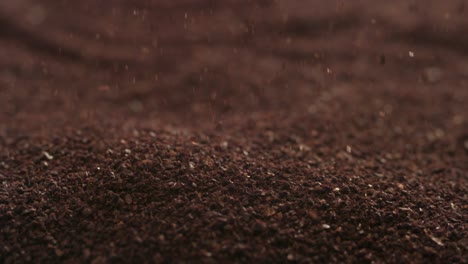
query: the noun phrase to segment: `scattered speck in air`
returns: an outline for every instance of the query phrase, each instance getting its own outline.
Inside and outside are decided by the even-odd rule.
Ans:
[[[408,53],[409,57],[413,58],[415,55],[416,54],[412,51],[409,51]]]

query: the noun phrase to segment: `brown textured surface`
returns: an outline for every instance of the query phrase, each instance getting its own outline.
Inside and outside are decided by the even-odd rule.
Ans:
[[[88,262],[97,263],[138,262],[414,262],[467,263],[468,93],[468,20],[464,1],[203,1],[43,1],[39,3],[24,1],[1,1],[0,7],[0,262]]]

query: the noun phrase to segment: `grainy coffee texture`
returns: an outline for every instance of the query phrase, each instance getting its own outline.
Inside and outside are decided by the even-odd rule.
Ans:
[[[464,1],[373,1],[300,0],[215,1],[97,0],[63,1],[1,0],[0,5],[0,263],[453,263],[468,263],[467,211],[468,207],[468,7]]]

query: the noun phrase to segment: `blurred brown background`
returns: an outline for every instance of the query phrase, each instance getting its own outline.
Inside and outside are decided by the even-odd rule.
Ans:
[[[242,113],[289,112],[315,111],[317,98],[334,96],[333,86],[339,83],[360,80],[376,81],[391,86],[397,83],[408,83],[428,80],[435,83],[443,76],[447,80],[454,76],[468,76],[468,47],[466,6],[464,1],[271,1],[98,1],[94,0],[74,1],[48,1],[5,0],[0,3],[0,99],[3,130],[28,126],[51,129],[56,125],[97,119],[112,120],[108,116],[153,125],[160,122],[188,125],[234,120]],[[463,91],[457,91],[456,97],[467,97]],[[41,121],[34,125],[30,118]]]

